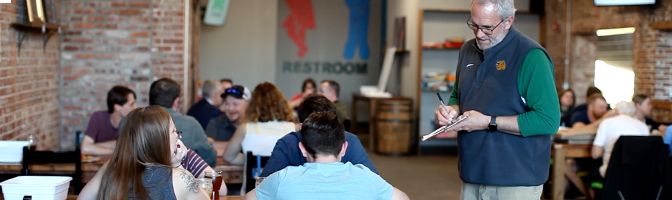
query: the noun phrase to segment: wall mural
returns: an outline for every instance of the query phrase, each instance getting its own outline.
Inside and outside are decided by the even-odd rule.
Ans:
[[[348,38],[345,46],[343,55],[345,59],[350,60],[354,57],[355,51],[359,47],[359,54],[361,59],[369,59],[369,53],[368,40],[367,38],[368,34],[369,18],[370,4],[369,0],[345,0],[349,9],[349,17]]]
[[[297,55],[302,58],[303,58],[308,51],[308,46],[306,43],[306,31],[309,29],[315,29],[316,26],[314,16],[311,0],[285,0],[290,13],[285,19],[282,25],[286,30],[287,34],[291,39],[295,45],[298,49]]]
[[[284,0],[279,2],[277,24],[276,84],[284,91],[286,96],[290,96],[300,91],[301,82],[307,78],[312,78],[319,82],[330,78],[340,83],[341,87],[340,97],[341,101],[348,105],[351,99],[351,93],[358,92],[361,85],[375,85],[379,77],[381,54],[380,49],[381,42],[382,0],[351,0],[329,1],[295,0]]]

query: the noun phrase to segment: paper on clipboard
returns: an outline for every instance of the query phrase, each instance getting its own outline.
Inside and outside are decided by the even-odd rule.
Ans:
[[[469,117],[462,115],[461,115],[457,117],[457,118],[454,122],[448,125],[443,126],[437,129],[431,133],[423,136],[422,139],[422,141],[426,141],[428,139],[446,131],[447,130],[462,122]]]

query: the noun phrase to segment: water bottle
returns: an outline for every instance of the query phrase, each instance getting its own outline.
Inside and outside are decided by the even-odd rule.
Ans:
[[[35,136],[32,134],[31,133],[28,137],[28,142],[29,148],[31,151],[35,151],[36,150],[37,142]]]

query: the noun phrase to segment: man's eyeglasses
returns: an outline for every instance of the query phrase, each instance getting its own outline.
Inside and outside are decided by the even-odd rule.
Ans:
[[[467,25],[471,30],[476,32],[477,31],[480,29],[483,33],[487,35],[491,35],[493,34],[495,29],[503,22],[506,20],[502,19],[499,23],[494,26],[483,26],[475,24],[471,19],[472,18],[469,18],[466,23]]]

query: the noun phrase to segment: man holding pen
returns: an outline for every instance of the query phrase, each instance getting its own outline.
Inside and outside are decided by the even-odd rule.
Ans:
[[[446,131],[458,131],[459,159],[460,176],[463,181],[462,199],[481,199],[491,197],[495,199],[540,199],[543,188],[543,183],[547,180],[550,160],[551,136],[556,133],[560,122],[560,113],[558,98],[553,79],[553,65],[545,50],[537,43],[516,30],[513,26],[515,11],[513,0],[472,0],[471,16],[466,25],[474,32],[475,38],[466,42],[460,52],[455,87],[447,106],[439,106],[436,110],[436,117],[440,125],[448,125],[460,114],[467,116],[465,120],[452,127]]]

